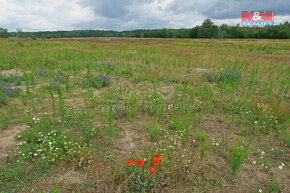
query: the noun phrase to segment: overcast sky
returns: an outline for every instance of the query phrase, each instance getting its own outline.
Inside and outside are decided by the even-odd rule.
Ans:
[[[190,0],[0,0],[0,27],[6,28],[10,31],[15,31],[18,27],[25,31],[65,30],[92,29],[117,30],[145,29],[168,28],[190,28],[201,24],[204,19],[209,18],[219,25],[225,23],[230,25],[234,25],[240,22],[241,11],[261,10],[273,10],[275,17],[275,24],[290,20],[290,0]]]

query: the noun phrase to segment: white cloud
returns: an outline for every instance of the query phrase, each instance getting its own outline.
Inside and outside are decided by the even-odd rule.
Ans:
[[[62,30],[64,29],[69,30],[73,29],[72,26],[77,23],[88,22],[93,21],[96,17],[94,13],[90,8],[81,6],[79,3],[68,0],[58,0],[42,1],[28,0],[18,1],[0,0],[0,26],[7,27],[15,32],[16,28],[21,28],[25,31],[52,30]]]
[[[141,29],[172,28],[190,28],[196,25],[200,25],[204,19],[209,18],[219,25],[224,23],[234,25],[240,22],[240,10],[275,10],[275,24],[289,20],[290,14],[288,1],[280,0],[273,2],[269,0],[257,1],[253,2],[249,0],[238,1],[234,0],[229,1],[223,0],[48,0],[0,0],[0,27],[8,28],[11,31],[15,31],[17,27],[27,31],[62,30],[85,29],[101,29],[116,30]]]

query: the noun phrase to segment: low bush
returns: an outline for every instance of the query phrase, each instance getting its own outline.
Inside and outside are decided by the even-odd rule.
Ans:
[[[203,75],[206,80],[210,82],[214,82],[218,83],[223,82],[228,83],[232,83],[239,82],[242,77],[242,75],[238,70],[234,70],[230,68],[226,69],[219,72],[205,72]]]
[[[8,84],[6,84],[2,82],[2,84],[0,81],[0,91],[6,95],[10,97],[15,97],[20,95],[21,91],[22,90],[18,88],[14,88],[12,87]]]
[[[108,76],[101,74],[99,75],[94,76],[96,77],[90,77],[82,81],[81,85],[83,88],[90,87],[97,88],[101,88],[106,86],[109,85],[110,81],[110,78]]]
[[[19,86],[17,85],[21,85],[21,84],[24,79],[24,77],[23,76],[13,75],[15,74],[11,74],[7,77],[8,76],[4,76],[0,75],[0,82],[4,82],[9,84],[13,84]]]

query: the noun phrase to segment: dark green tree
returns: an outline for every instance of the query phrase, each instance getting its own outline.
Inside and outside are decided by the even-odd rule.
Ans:
[[[201,28],[200,29],[200,37],[203,38],[217,38],[218,34],[218,26],[214,25],[214,23],[209,19],[205,19],[202,24]]]
[[[9,37],[9,33],[7,29],[1,28],[0,29],[0,38],[8,38]]]

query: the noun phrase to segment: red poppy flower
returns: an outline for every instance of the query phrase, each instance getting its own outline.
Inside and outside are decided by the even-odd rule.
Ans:
[[[157,154],[155,154],[155,158],[158,159],[162,158]]]
[[[133,164],[134,162],[134,160],[129,160],[125,163],[127,163],[128,166],[129,164],[129,166]]]
[[[137,165],[140,167],[144,164],[142,160],[138,160],[138,162],[136,162],[136,166]]]
[[[146,159],[149,161],[153,159],[150,157]]]
[[[156,173],[156,170],[153,168],[149,168],[148,170],[152,173]]]
[[[149,174],[147,174],[146,177],[149,178],[152,176]]]
[[[165,186],[162,188],[166,190],[167,188],[167,186]]]
[[[154,165],[158,165],[159,161],[159,159],[155,158],[154,159],[152,163]]]
[[[188,190],[187,186],[186,188],[185,186],[184,190]]]

